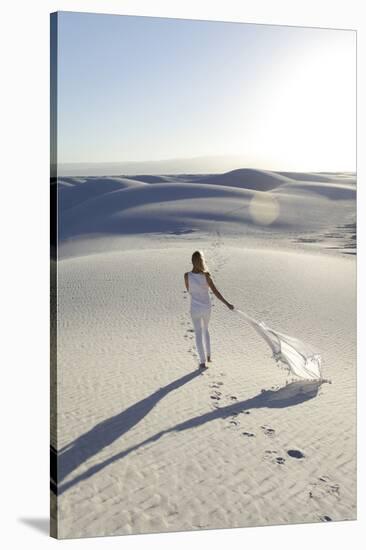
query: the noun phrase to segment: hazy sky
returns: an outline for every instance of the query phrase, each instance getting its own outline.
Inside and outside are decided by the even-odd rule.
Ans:
[[[352,31],[125,16],[59,12],[59,55],[58,72],[59,124],[58,144],[59,162],[119,162],[229,155],[239,157],[243,166],[279,170],[355,170],[356,60],[356,33]]]

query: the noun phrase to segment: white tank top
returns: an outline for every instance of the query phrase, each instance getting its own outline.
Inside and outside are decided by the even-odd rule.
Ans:
[[[191,310],[198,310],[207,309],[211,308],[211,303],[209,294],[208,290],[209,288],[206,277],[203,273],[196,273],[188,272],[188,279],[189,293],[191,297]]]

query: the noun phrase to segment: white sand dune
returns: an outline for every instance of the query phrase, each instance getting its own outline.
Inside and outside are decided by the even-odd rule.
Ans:
[[[247,207],[253,193],[245,190],[209,185],[197,184],[169,183],[163,184],[146,185],[140,188],[125,189],[101,194],[96,197],[92,197],[84,201],[71,210],[65,212],[61,220],[61,238],[94,232],[103,233],[129,233],[172,230],[184,223],[184,219],[196,216],[190,210],[197,210],[198,201],[201,201],[202,210],[198,207],[196,218],[204,218],[210,205],[214,199],[218,199],[216,203],[217,215],[223,217],[225,210],[231,210],[240,206]]]
[[[259,191],[266,191],[274,189],[284,183],[291,181],[291,179],[283,175],[273,172],[261,170],[247,169],[238,169],[222,174],[215,174],[196,179],[200,182],[212,184],[225,185],[232,187],[238,187],[247,189],[251,189]]]
[[[308,195],[313,194],[324,196],[332,200],[356,200],[356,187],[352,184],[310,182],[302,181],[301,183],[295,182],[286,183],[274,191],[278,193],[297,194],[299,193]]]
[[[89,177],[84,179],[78,178],[60,178],[58,183],[59,187],[59,207],[62,211],[75,206],[84,202],[91,198],[97,197],[113,191],[131,188],[136,188],[147,185],[143,182],[126,178],[114,177],[113,178],[107,177],[102,178],[98,177]]]
[[[208,372],[199,377],[186,295],[182,286],[182,273],[189,268],[190,252],[203,242],[186,244],[159,247],[152,239],[149,250],[127,250],[64,260],[59,267],[60,302],[59,353],[59,414],[58,437],[60,474],[59,537],[151,532],[295,522],[320,521],[325,515],[334,520],[355,518],[355,267],[352,259],[321,257],[305,253],[235,249],[220,239],[204,246],[211,271],[220,289],[237,305],[280,329],[301,336],[321,349],[324,357],[324,377],[332,379],[332,385],[297,384],[284,388],[287,376],[272,362],[268,348],[241,319],[216,302],[211,327],[215,363]],[[303,458],[290,457],[289,451],[298,451]]]
[[[356,184],[356,178],[355,174],[348,172],[335,173],[321,172],[279,172],[277,173],[287,177],[294,180],[306,181],[311,182],[340,183],[345,183]]]
[[[220,231],[241,234],[269,228],[284,232],[324,230],[342,222],[347,223],[353,220],[355,211],[356,189],[350,184],[297,181],[272,173],[255,170],[237,170],[226,174],[207,176],[196,175],[175,177],[137,176],[147,181],[116,177],[75,179],[73,185],[59,190],[59,206],[60,212],[59,235],[62,240],[94,234],[122,235],[126,234],[193,231],[197,230],[213,232],[220,223]],[[62,182],[72,183],[72,178],[62,178]],[[173,178],[172,182],[167,181],[169,177]]]
[[[127,177],[131,180],[135,180],[144,182],[149,184],[162,183],[166,183],[172,181],[174,181],[174,176],[166,176],[144,175],[136,175],[134,176],[129,176]]]
[[[343,184],[334,182],[337,197],[318,192],[330,182],[284,181],[268,191],[196,181],[200,175],[182,176],[171,182],[115,187],[118,178],[61,178],[69,187],[61,188],[60,195],[70,189],[70,204],[61,206],[58,275],[58,423],[51,440],[58,463],[58,506],[52,492],[52,517],[57,518],[59,538],[355,519],[356,515],[356,347],[356,304],[355,225],[355,194],[337,195]],[[209,369],[200,375],[182,273],[190,269],[190,256],[196,248],[204,250],[210,271],[220,291],[239,308],[276,329],[310,343],[320,350],[324,360],[323,375],[332,384],[288,380],[286,372],[276,365],[265,342],[236,314],[214,299],[210,328],[214,360]],[[77,188],[91,184],[90,193]]]

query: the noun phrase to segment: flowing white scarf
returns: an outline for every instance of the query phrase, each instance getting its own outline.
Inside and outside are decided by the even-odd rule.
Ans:
[[[274,359],[283,363],[291,373],[300,378],[311,380],[322,380],[321,369],[322,359],[320,353],[311,346],[297,339],[274,330],[266,325],[264,322],[259,322],[254,319],[241,310],[233,310],[247,320],[260,336],[264,338],[272,350]]]

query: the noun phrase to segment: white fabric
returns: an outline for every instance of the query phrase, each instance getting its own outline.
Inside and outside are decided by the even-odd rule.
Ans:
[[[209,294],[209,288],[206,277],[203,273],[198,273],[188,272],[188,290],[191,300],[190,310],[195,334],[196,346],[199,357],[200,363],[206,363],[206,354],[211,355],[210,342],[210,338],[208,330],[208,324],[210,319],[211,309],[211,302]]]
[[[321,379],[321,369],[322,359],[320,353],[311,346],[297,339],[282,333],[276,331],[266,325],[265,323],[256,321],[245,313],[239,310],[234,310],[240,315],[246,319],[258,333],[259,335],[263,337],[271,348],[273,353],[273,357],[277,362],[280,361],[285,365],[291,373],[303,379]]]
[[[192,310],[191,315],[195,333],[196,345],[197,350],[201,364],[206,362],[206,354],[211,356],[210,337],[208,327],[209,321],[210,319],[211,309],[207,309],[197,310]]]
[[[188,281],[189,293],[191,297],[191,311],[197,311],[206,310],[211,308],[211,303],[209,294],[208,289],[209,289],[206,277],[203,273],[196,273],[188,272]]]

